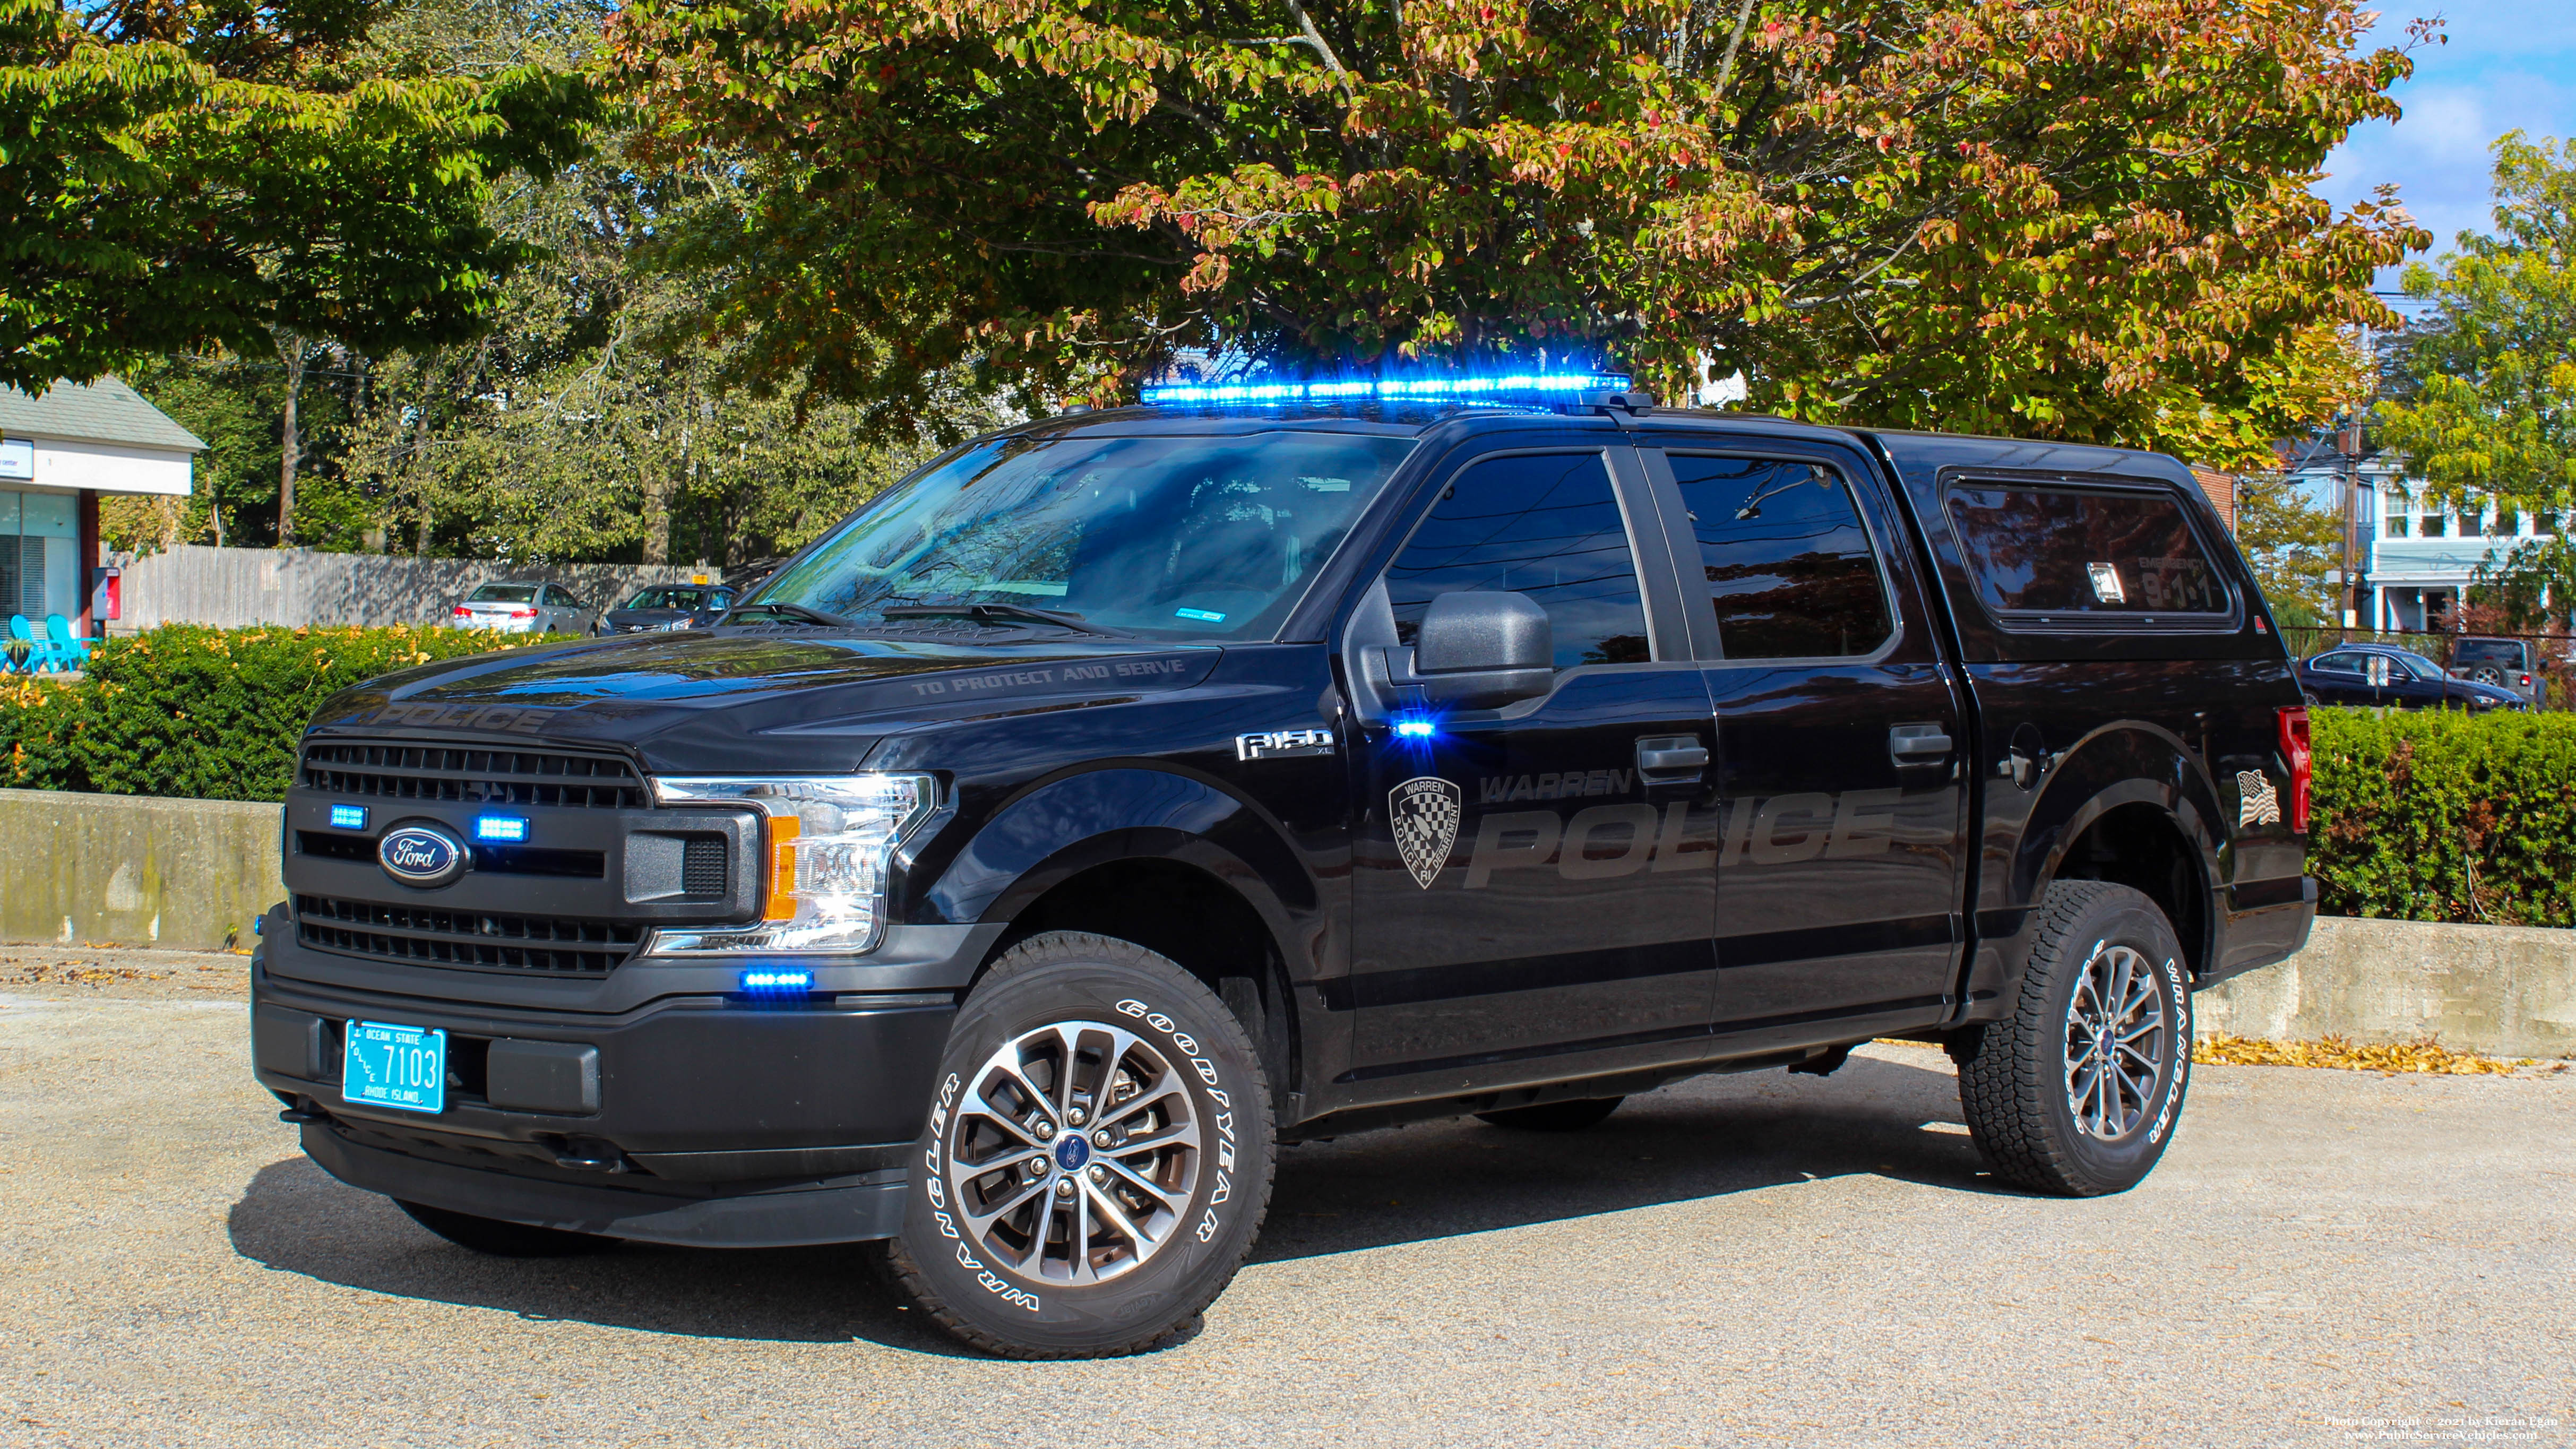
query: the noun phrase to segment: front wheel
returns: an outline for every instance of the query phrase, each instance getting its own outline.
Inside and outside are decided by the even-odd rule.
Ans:
[[[1190,1331],[1235,1274],[1258,1233],[1270,1193],[1274,1153],[1269,1087],[1248,1036],[1215,993],[1166,958],[1125,941],[1089,934],[1047,933],[1018,944],[990,969],[961,1008],[939,1071],[928,1129],[911,1167],[905,1230],[885,1251],[893,1279],[955,1337],[995,1355],[1029,1359],[1089,1358],[1146,1351]]]
[[[2186,1091],[2192,1035],[2190,987],[2173,927],[2153,901],[2133,888],[2097,881],[2064,881],[2050,885],[2041,902],[2039,935],[2012,1015],[1952,1038],[1964,1116],[1997,1178],[2027,1189],[2066,1196],[2094,1196],[2124,1191],[2148,1175],[2170,1140]]]

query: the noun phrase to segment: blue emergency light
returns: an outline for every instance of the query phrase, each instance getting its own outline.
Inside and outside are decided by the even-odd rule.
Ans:
[[[743,972],[740,978],[741,988],[745,993],[762,994],[793,993],[806,991],[812,984],[811,971],[793,970],[758,969]]]
[[[362,830],[366,828],[369,813],[366,807],[348,804],[335,804],[330,807],[330,823],[333,828],[352,830]]]
[[[523,843],[529,838],[530,822],[524,817],[485,815],[475,820],[475,836],[480,841],[504,843]]]
[[[1403,401],[1509,401],[1528,398],[1564,403],[1585,392],[1625,392],[1631,381],[1628,375],[1596,372],[1545,372],[1383,379],[1269,380],[1239,382],[1148,385],[1141,389],[1141,400],[1147,406],[1248,405],[1306,402]]]

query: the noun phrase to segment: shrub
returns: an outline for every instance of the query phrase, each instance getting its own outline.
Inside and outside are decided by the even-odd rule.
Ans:
[[[543,642],[541,637],[413,627],[219,629],[189,625],[172,625],[95,645],[81,682],[15,674],[0,683],[0,783],[15,787],[234,800],[283,800],[303,726],[322,702],[337,691],[391,671],[436,660]]]
[[[2315,817],[2308,871],[2320,880],[2322,913],[2434,921],[2576,926],[2576,714],[2562,712],[2471,715],[2458,711],[2376,712],[2356,709],[2314,710]]]

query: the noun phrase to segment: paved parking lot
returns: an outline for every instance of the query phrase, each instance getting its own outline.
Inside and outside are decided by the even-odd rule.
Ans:
[[[728,1254],[643,1247],[538,1264],[477,1259],[310,1167],[249,1077],[237,971],[197,961],[140,984],[0,987],[0,1437],[0,1445],[1338,1445],[2400,1444],[2576,1442],[2574,1072],[2537,1078],[2399,1078],[2262,1068],[2199,1068],[2176,1148],[2142,1188],[2108,1201],[2044,1201],[1990,1188],[1958,1120],[1948,1062],[1932,1049],[1870,1047],[1832,1080],[1766,1074],[1698,1080],[1637,1101],[1580,1138],[1534,1138],[1467,1123],[1401,1129],[1288,1150],[1265,1242],[1194,1340],[1143,1359],[1067,1365],[1003,1364],[960,1354],[868,1282],[848,1249]]]

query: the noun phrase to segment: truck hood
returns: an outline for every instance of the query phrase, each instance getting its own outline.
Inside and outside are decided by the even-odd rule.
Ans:
[[[314,716],[309,733],[502,738],[631,749],[651,771],[675,773],[824,773],[855,769],[885,735],[1005,714],[1089,706],[1196,683],[1216,665],[1220,648],[1105,639],[988,645],[837,633],[727,630],[659,633],[450,660],[381,677],[335,696]]]

